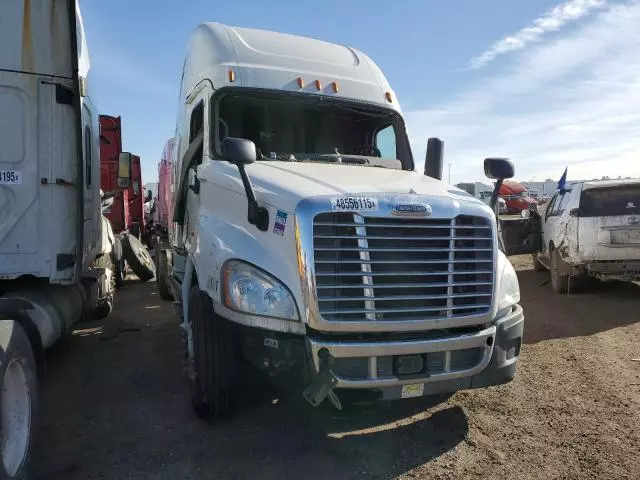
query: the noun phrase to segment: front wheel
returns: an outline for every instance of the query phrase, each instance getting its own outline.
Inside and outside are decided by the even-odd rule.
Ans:
[[[191,401],[193,409],[199,418],[210,421],[226,417],[230,412],[230,399],[233,391],[235,376],[235,349],[232,337],[225,320],[214,313],[212,301],[206,293],[200,291],[196,284],[189,294],[187,345],[188,367],[191,389]]]
[[[122,244],[120,237],[115,237],[114,249],[113,250],[112,260],[114,267],[115,285],[116,289],[120,289],[124,285],[126,266],[125,261],[123,253]]]
[[[168,262],[167,255],[160,247],[160,242],[157,242],[156,247],[156,279],[159,295],[162,300],[169,301],[174,299],[169,285]]]
[[[32,347],[24,330],[20,324],[12,320],[0,320],[0,380],[1,384],[0,397],[0,455],[2,460],[0,464],[0,479],[26,479],[29,455],[31,449],[33,432],[35,431],[35,418],[37,403],[37,384],[36,365]]]

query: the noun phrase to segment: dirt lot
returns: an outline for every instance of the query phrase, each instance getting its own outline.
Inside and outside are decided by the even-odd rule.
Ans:
[[[215,427],[203,424],[191,415],[184,378],[178,326],[169,304],[159,301],[152,284],[129,283],[119,294],[115,313],[104,323],[83,324],[70,341],[51,352],[49,374],[42,387],[40,426],[33,461],[35,479],[88,479],[399,478],[441,479],[450,478],[633,478],[640,476],[640,287],[623,284],[600,286],[589,292],[564,297],[552,293],[545,274],[532,271],[528,257],[514,259],[519,272],[526,321],[525,342],[516,379],[509,384],[480,391],[459,392],[445,402],[429,407],[421,401],[364,409],[352,415],[337,414],[328,409],[313,410],[295,397],[275,400],[275,393],[258,397],[250,388],[246,396],[251,399],[241,415]]]

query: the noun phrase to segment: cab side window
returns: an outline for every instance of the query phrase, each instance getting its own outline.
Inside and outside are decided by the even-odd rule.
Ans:
[[[567,190],[569,191],[566,191],[560,196],[558,204],[558,215],[562,215],[569,203],[571,196],[571,190]]]
[[[547,218],[554,215],[554,212],[557,208],[558,194],[555,194],[549,202],[548,206],[547,206],[545,218]]]
[[[189,146],[193,142],[198,135],[204,130],[204,102],[200,101],[193,109],[191,113],[190,121],[189,136]],[[203,150],[201,146],[195,154],[193,164],[198,165],[202,163]]]

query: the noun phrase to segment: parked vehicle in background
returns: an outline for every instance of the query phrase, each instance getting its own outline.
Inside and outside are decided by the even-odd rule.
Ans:
[[[549,269],[553,291],[565,293],[580,285],[582,279],[589,276],[604,281],[611,280],[640,281],[640,179],[622,180],[593,181],[573,183],[563,190],[556,193],[545,207],[540,209],[538,220],[541,224],[541,251],[533,257],[537,269]]]
[[[414,397],[508,382],[515,374],[524,324],[516,272],[498,246],[495,214],[483,202],[442,182],[442,141],[432,138],[428,142],[425,176],[416,171],[398,100],[381,71],[370,58],[357,50],[308,38],[212,23],[199,25],[191,35],[182,73],[177,126],[170,253],[167,258],[171,291],[181,307],[193,408],[200,417],[215,418],[228,414],[237,383],[244,380],[238,356],[274,374],[288,374],[287,386],[297,387],[314,407],[327,398],[338,408],[352,395],[371,400]],[[513,177],[513,166],[503,158],[485,162],[485,171],[493,180]]]
[[[79,320],[111,312],[114,295],[114,268],[110,254],[113,247],[113,235],[101,213],[98,114],[88,94],[89,57],[80,12],[74,0],[51,0],[34,2],[14,0],[0,3],[0,113],[11,116],[0,131],[0,339],[0,419],[1,445],[0,478],[26,479],[33,431],[37,424],[38,376],[44,372],[45,350],[72,332],[73,326]]]
[[[492,195],[493,191],[483,191],[479,192],[477,197],[485,203],[485,204],[489,205],[491,200]],[[498,197],[498,212],[501,214],[507,214],[508,210],[506,202],[502,197]]]
[[[156,277],[159,295],[164,300],[173,300],[169,279],[170,275],[169,265],[171,261],[171,243],[169,237],[169,225],[172,215],[172,187],[174,164],[174,155],[175,143],[173,137],[167,141],[163,150],[161,159],[158,165],[158,188],[154,211],[155,241],[155,253]]]
[[[128,230],[132,223],[129,204],[129,188],[124,188],[118,184],[119,157],[122,152],[122,124],[120,116],[99,115],[100,127],[100,185],[103,191],[112,196],[113,202],[105,214],[110,221],[114,231],[117,235]]]
[[[505,200],[507,209],[507,213],[515,213],[519,214],[521,211],[530,209],[532,206],[537,205],[536,200],[529,196],[525,187],[517,182],[508,180],[504,182],[500,188],[499,196]]]
[[[131,224],[129,229],[129,233],[137,238],[144,244],[148,244],[149,233],[147,230],[147,225],[145,215],[145,204],[152,201],[152,197],[143,189],[142,177],[140,157],[136,155],[132,155],[132,177],[131,184],[128,190],[129,198],[129,208],[131,219]]]

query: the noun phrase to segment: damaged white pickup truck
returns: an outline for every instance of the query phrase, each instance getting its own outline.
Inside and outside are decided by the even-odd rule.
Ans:
[[[566,293],[580,286],[583,280],[590,277],[605,281],[609,280],[640,281],[640,179],[592,181],[574,183],[556,193],[532,221],[539,224],[540,238],[540,252],[534,254],[534,265],[537,270],[548,269],[551,275],[552,288],[555,292]],[[530,225],[529,230],[536,230],[536,225]],[[512,239],[518,237],[512,231]],[[520,238],[530,238],[521,234]]]

